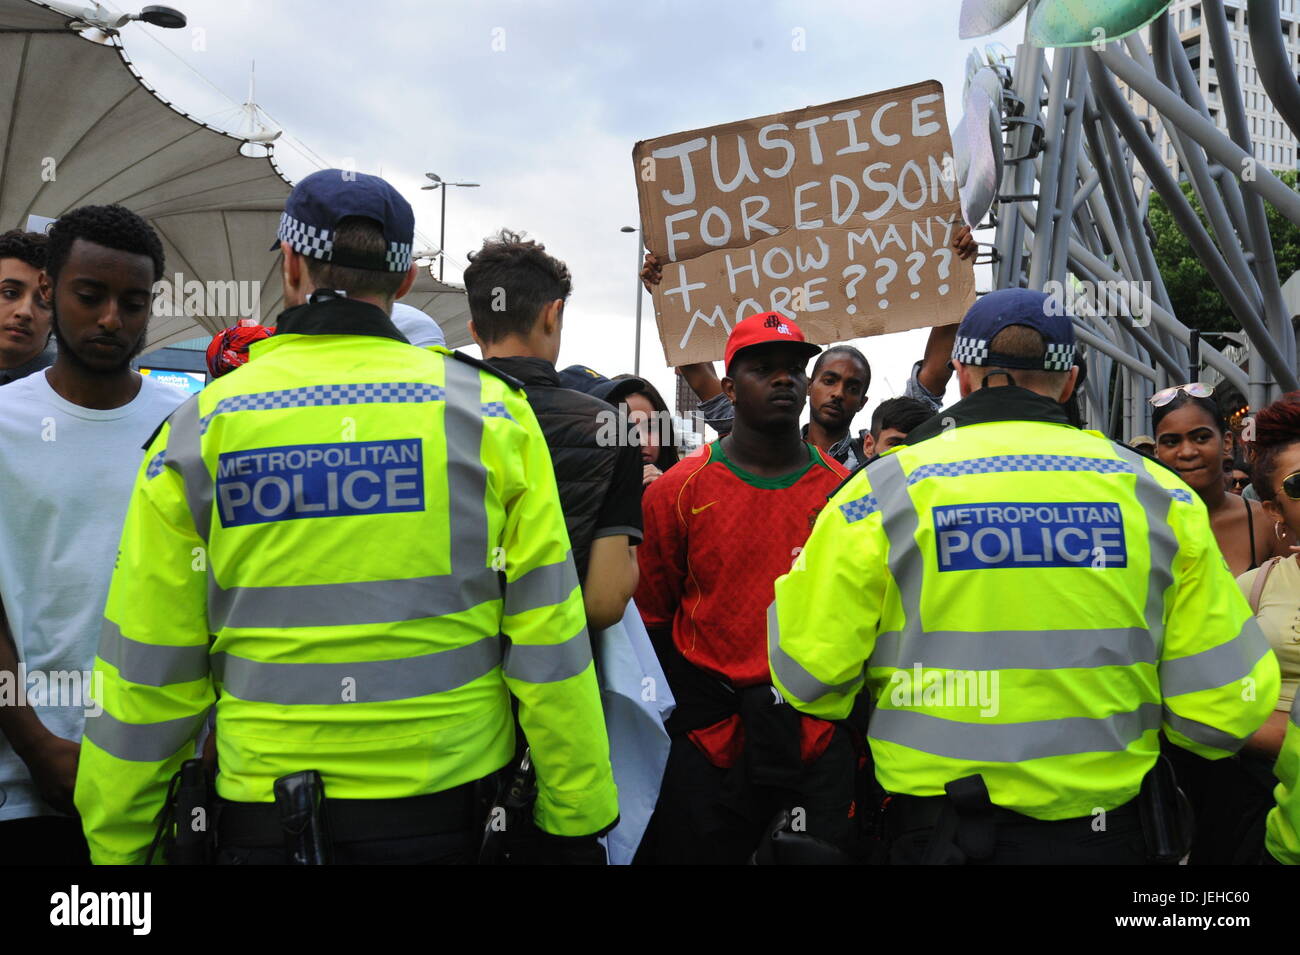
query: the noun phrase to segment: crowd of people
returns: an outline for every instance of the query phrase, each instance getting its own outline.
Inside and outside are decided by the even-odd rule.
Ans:
[[[295,186],[278,230],[286,308],[271,328],[244,322],[215,336],[207,356],[213,380],[195,397],[134,372],[165,256],[153,228],[122,206],[85,206],[62,215],[46,234],[0,234],[0,863],[15,865],[170,861],[226,864],[604,862],[606,838],[649,800],[632,841],[641,863],[1300,863],[1300,732],[1291,716],[1300,667],[1300,393],[1256,411],[1253,442],[1241,443],[1206,383],[1161,390],[1151,401],[1153,437],[1124,443],[1080,428],[1073,396],[1083,370],[1069,322],[1028,289],[985,294],[960,324],[934,328],[902,395],[880,402],[857,433],[873,373],[868,355],[847,343],[820,348],[784,313],[753,314],[731,329],[722,362],[680,367],[715,438],[690,452],[660,393],[644,378],[558,364],[573,278],[543,244],[504,230],[471,255],[464,281],[479,360],[444,348],[436,324],[398,302],[413,283],[411,206],[380,178],[325,169]],[[646,638],[653,660],[635,675],[650,701],[661,678],[672,698],[663,759],[620,751],[599,636]],[[625,768],[635,758],[653,763],[649,792],[627,792]],[[201,800],[213,823],[194,829],[185,798]],[[966,227],[952,241],[962,259],[976,252]],[[649,254],[641,277],[652,288],[662,264]],[[962,399],[945,409],[943,396],[955,374]]]

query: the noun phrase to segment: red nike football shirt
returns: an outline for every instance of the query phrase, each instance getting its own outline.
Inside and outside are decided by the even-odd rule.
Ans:
[[[641,578],[634,598],[647,628],[672,628],[673,642],[688,662],[737,688],[770,682],[765,615],[774,598],[774,580],[789,570],[827,499],[848,473],[843,467],[810,444],[808,463],[798,471],[776,478],[757,477],[736,467],[726,457],[717,441],[688,456],[650,485],[643,497],[644,541],[637,551]],[[730,766],[740,750],[738,716],[689,734],[716,765]],[[831,723],[804,717],[804,759],[820,756],[833,730]]]

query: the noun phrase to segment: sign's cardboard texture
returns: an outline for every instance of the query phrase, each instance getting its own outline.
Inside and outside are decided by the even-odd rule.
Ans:
[[[963,221],[941,84],[934,80],[847,100],[638,142],[633,152],[645,245],[664,263],[663,280],[652,296],[661,339],[669,365],[720,359],[731,327],[749,314],[776,309],[795,319],[812,342],[827,343],[959,321],[974,299],[973,264],[959,260],[949,243]]]

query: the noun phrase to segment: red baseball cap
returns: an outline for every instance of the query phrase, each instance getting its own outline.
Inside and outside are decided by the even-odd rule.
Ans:
[[[820,346],[807,341],[802,331],[796,323],[779,312],[772,311],[748,316],[733,328],[727,340],[724,358],[724,368],[728,373],[734,357],[740,350],[757,345],[775,342],[796,346],[809,358],[821,352]]]

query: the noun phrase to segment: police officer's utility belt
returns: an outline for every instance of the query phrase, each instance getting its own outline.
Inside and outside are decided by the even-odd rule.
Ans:
[[[981,862],[992,858],[996,845],[1000,829],[1016,830],[1026,827],[1044,830],[1044,836],[1055,828],[1067,834],[1080,825],[1089,825],[1091,817],[1060,820],[1039,820],[987,802],[976,787],[963,788],[960,784],[967,780],[958,780],[956,786],[949,784],[949,794],[944,796],[920,797],[903,794],[890,795],[886,815],[886,826],[892,840],[909,830],[932,829],[922,864],[943,864]],[[1135,800],[1107,812],[1112,821],[1137,816],[1138,808]]]
[[[321,805],[326,829],[333,843],[407,838],[477,829],[480,823],[476,809],[476,785],[471,783],[440,792],[413,797],[389,799],[325,799]],[[280,847],[286,845],[282,811],[276,803],[244,803],[220,799],[219,804],[219,845],[258,848]]]
[[[994,854],[999,826],[1027,826],[1063,830],[1091,819],[1039,820],[992,804],[983,778],[977,775],[952,781],[945,786],[946,796],[920,797],[903,794],[891,795],[886,816],[887,827],[895,837],[905,830],[932,828],[923,864],[946,864],[956,860],[967,862],[988,860]],[[1189,803],[1178,787],[1170,762],[1161,755],[1144,779],[1138,797],[1106,813],[1113,820],[1130,817],[1139,817],[1149,863],[1174,864],[1189,850],[1193,825]]]

